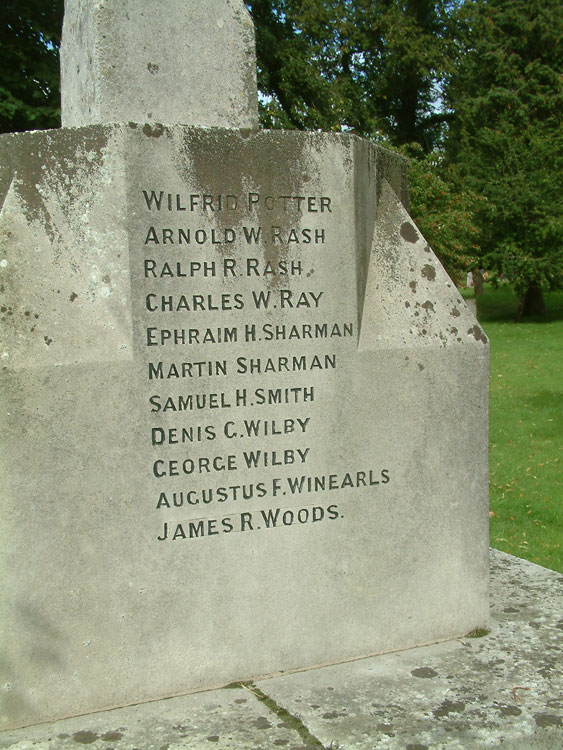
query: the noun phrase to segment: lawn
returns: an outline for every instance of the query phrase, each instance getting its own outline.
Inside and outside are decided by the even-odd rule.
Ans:
[[[544,318],[531,318],[519,323],[513,323],[517,301],[511,289],[505,285],[496,289],[485,284],[485,291],[478,299],[478,317],[491,342],[490,411],[490,522],[491,546],[563,573],[563,490],[562,486],[563,384],[563,291],[544,294],[549,314]]]

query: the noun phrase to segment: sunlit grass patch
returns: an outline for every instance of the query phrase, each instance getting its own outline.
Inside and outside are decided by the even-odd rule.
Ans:
[[[549,312],[545,319],[536,318],[514,323],[517,300],[509,287],[495,289],[486,285],[484,294],[478,298],[479,319],[491,341],[490,448],[490,486],[491,546],[563,572],[563,489],[562,485],[563,387],[563,291],[544,294]]]

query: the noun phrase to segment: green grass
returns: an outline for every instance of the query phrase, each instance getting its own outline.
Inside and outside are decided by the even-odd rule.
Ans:
[[[563,491],[562,487],[563,385],[563,291],[544,294],[548,312],[545,318],[530,318],[518,323],[514,323],[517,301],[511,289],[505,285],[497,289],[485,284],[485,292],[477,299],[479,319],[491,341],[490,438],[490,496],[491,546],[550,568],[563,572]]]

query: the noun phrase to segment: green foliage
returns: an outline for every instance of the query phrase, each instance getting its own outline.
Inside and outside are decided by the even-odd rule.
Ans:
[[[309,60],[316,53],[310,39],[300,33],[295,24],[291,12],[291,3],[284,0],[254,0],[248,3],[255,24],[258,71],[258,84],[262,97],[260,103],[261,124],[266,127],[332,130],[336,123],[330,99],[328,82],[323,79],[318,69]]]
[[[451,41],[449,13],[452,4],[441,0],[349,0],[246,0],[256,25],[259,88],[264,98],[261,106],[262,124],[268,127],[289,127],[352,131],[360,135],[378,139],[384,138],[395,145],[416,142],[428,151],[437,141],[448,115],[435,111],[436,92],[449,67]]]
[[[411,158],[409,174],[411,213],[426,240],[438,256],[450,276],[458,286],[464,284],[467,272],[477,267],[479,250],[478,239],[478,228],[475,222],[475,217],[483,201],[481,197],[468,191],[454,189],[443,166],[443,155],[435,152],[425,156],[415,151],[415,158]]]
[[[561,212],[563,161],[563,132],[560,115],[563,110],[562,72],[563,7],[558,0],[477,0],[464,3],[459,14],[462,30],[459,63],[448,88],[448,101],[455,115],[447,143],[448,161],[456,166],[457,189],[467,189],[486,198],[479,213],[481,264],[508,277],[520,297],[533,287],[554,288],[563,284],[563,218]]]
[[[5,132],[56,127],[60,125],[58,48],[62,24],[63,0],[6,0],[2,5],[0,32],[0,47],[2,58],[2,67],[0,71],[0,132]]]
[[[477,628],[466,634],[466,637],[473,638],[481,638],[486,636],[490,633],[490,629],[481,628]]]

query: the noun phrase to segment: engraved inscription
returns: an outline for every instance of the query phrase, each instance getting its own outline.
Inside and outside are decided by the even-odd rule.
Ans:
[[[346,522],[346,500],[359,492],[381,492],[392,479],[391,468],[377,465],[376,455],[370,465],[349,466],[358,459],[344,457],[336,467],[322,453],[323,421],[328,399],[340,398],[342,362],[356,354],[358,332],[354,303],[342,308],[336,276],[327,268],[326,251],[333,252],[337,203],[332,196],[278,191],[265,193],[224,189],[206,192],[149,186],[140,188],[138,199],[139,226],[134,264],[143,290],[137,301],[138,328],[146,385],[147,444],[151,457],[147,469],[155,527],[154,540],[162,542],[182,541],[192,543],[256,531],[277,533],[304,528],[315,529]]]

